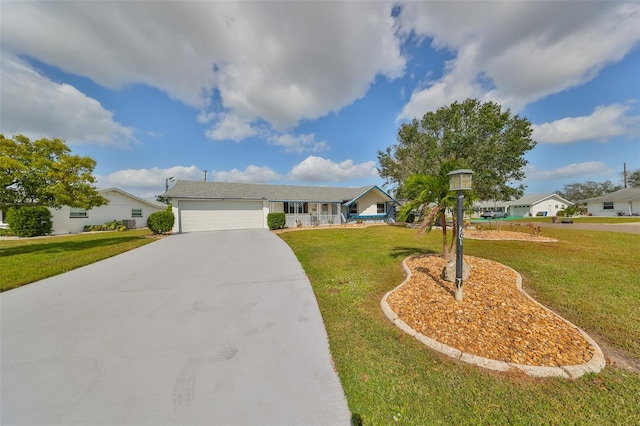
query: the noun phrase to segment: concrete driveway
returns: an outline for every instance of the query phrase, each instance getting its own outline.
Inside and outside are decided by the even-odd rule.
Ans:
[[[165,424],[240,425],[349,425],[350,415],[339,380],[332,368],[325,329],[309,282],[289,246],[267,230],[249,230],[194,233],[175,235],[112,258],[73,271],[1,294],[1,387],[0,424],[5,425],[61,424],[68,425],[161,425]]]

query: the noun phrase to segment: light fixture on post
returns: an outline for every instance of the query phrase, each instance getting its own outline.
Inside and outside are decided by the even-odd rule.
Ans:
[[[472,190],[472,179],[473,171],[468,169],[454,170],[448,173],[450,180],[450,190],[457,192],[456,201],[456,218],[457,230],[456,255],[455,301],[461,301],[463,298],[463,238],[463,222],[464,220],[463,213],[464,191]]]
[[[175,179],[172,175],[172,177],[167,177],[165,180],[165,192],[168,191],[169,187],[169,183],[175,181]]]

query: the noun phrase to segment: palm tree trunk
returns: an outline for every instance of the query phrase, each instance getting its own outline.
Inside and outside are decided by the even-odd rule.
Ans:
[[[457,224],[456,215],[453,215],[453,218],[452,239],[449,245],[449,259],[446,260],[450,260],[454,258],[456,253],[456,243],[458,236],[457,229]]]
[[[450,260],[449,252],[447,242],[447,234],[446,219],[446,215],[444,211],[443,211],[441,215],[441,219],[443,238],[443,256],[446,261]]]

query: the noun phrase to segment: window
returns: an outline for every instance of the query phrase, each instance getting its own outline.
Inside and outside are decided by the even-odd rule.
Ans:
[[[292,214],[299,213],[297,214],[308,213],[308,203],[302,203],[286,202],[285,201],[284,206],[285,213]]]
[[[142,209],[132,209],[131,212],[131,216],[134,217],[143,217]]]
[[[85,209],[72,207],[71,209],[70,207],[70,218],[87,218],[88,216],[87,212]]]
[[[385,214],[386,212],[386,204],[384,203],[377,203],[377,213],[380,214]]]
[[[348,214],[351,215],[357,215],[358,213],[358,207],[357,203],[354,203],[349,206]]]
[[[614,203],[612,202],[604,202],[603,205],[603,209],[606,210],[613,210],[614,208]]]

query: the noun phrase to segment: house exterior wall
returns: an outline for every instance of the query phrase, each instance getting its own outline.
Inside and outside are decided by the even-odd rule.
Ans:
[[[540,212],[546,212],[546,216],[553,216],[557,215],[558,211],[566,209],[567,205],[562,201],[555,197],[551,197],[553,198],[546,199],[532,205],[530,211],[532,216],[536,216]]]
[[[271,202],[270,204],[270,208],[272,213],[285,213],[284,208],[284,202]]]
[[[349,221],[361,220],[368,221],[386,221],[390,213],[392,213],[393,203],[389,202],[387,198],[383,196],[377,191],[372,191],[365,194],[357,200],[357,214],[349,213],[349,207],[342,207],[342,215]],[[378,203],[382,203],[385,205],[385,209],[384,213],[378,213],[377,206]]]
[[[587,213],[594,216],[618,216],[620,211],[623,215],[640,215],[640,199],[635,201],[619,201],[613,202],[613,209],[604,209],[605,202],[601,201],[597,202],[587,202]]]
[[[377,203],[384,203],[386,200],[381,197],[377,191],[370,191],[370,192],[361,197],[358,202],[359,215],[365,216],[386,215],[386,210],[384,214],[379,214],[377,211]]]
[[[159,206],[155,208],[150,205],[134,199],[115,191],[110,191],[101,195],[110,200],[109,205],[97,207],[87,211],[87,218],[70,218],[71,207],[65,205],[60,209],[55,209],[51,208],[53,228],[52,234],[65,234],[82,232],[85,225],[100,225],[113,220],[135,220],[136,228],[143,228],[147,226],[147,218],[151,213],[163,210],[163,207]],[[142,217],[132,217],[132,209],[142,209]]]

